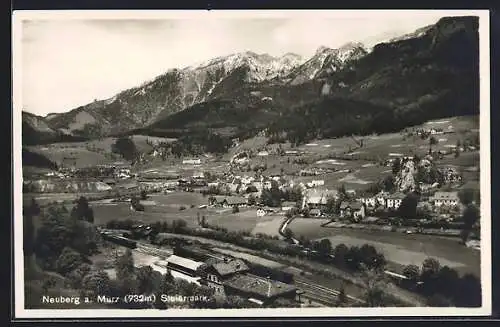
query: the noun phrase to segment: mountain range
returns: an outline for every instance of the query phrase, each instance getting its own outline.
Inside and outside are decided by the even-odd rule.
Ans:
[[[478,113],[479,72],[478,17],[444,17],[435,24],[421,28],[414,32],[376,45],[369,51],[363,44],[353,42],[335,49],[321,46],[311,58],[305,59],[293,53],[278,57],[248,51],[211,59],[203,63],[180,69],[172,69],[140,86],[123,91],[111,98],[90,103],[60,114],[52,114],[42,117],[23,112],[23,144],[35,144],[137,133],[152,135],[176,136],[199,130],[205,130],[240,137],[266,129],[276,133],[284,132],[292,135],[299,130],[311,137],[326,137],[352,133],[364,133],[388,129],[387,122],[393,122],[393,128],[418,123],[423,119]]]

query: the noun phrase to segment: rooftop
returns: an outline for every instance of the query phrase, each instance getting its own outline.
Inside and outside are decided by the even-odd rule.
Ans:
[[[307,203],[312,204],[327,204],[327,198],[324,196],[310,196],[307,201]]]
[[[391,194],[388,196],[386,197],[389,199],[404,199],[406,197],[404,193],[400,192],[396,192],[396,193]]]
[[[362,208],[362,203],[355,201],[343,201],[340,206],[340,209],[345,209],[349,207],[352,209],[358,210]]]
[[[203,265],[203,263],[186,258],[174,255],[172,255],[166,259],[167,265],[170,264],[175,264],[189,269],[194,271],[196,270]]]
[[[244,274],[240,275],[236,275],[224,283],[226,286],[263,297],[267,297],[268,298],[278,296],[290,292],[296,291],[296,287],[292,285],[269,279],[268,279],[250,274]]]
[[[232,259],[234,260],[226,261],[220,261],[214,264],[213,265],[214,268],[220,276],[225,276],[239,272],[244,272],[249,270],[248,266],[247,266],[243,260],[239,259]]]
[[[292,207],[296,206],[296,202],[286,201],[282,203],[281,206],[284,207]]]
[[[458,200],[458,196],[457,192],[436,192],[433,197],[434,199],[449,200]]]
[[[245,197],[235,196],[215,196],[216,201],[219,203],[225,202],[223,201],[226,200],[228,204],[238,204],[247,203],[247,199]]]

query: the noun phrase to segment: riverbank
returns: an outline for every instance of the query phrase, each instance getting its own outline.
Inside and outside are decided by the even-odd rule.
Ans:
[[[335,228],[358,229],[374,231],[382,231],[399,233],[412,234],[434,235],[436,236],[453,237],[457,238],[460,237],[461,230],[457,229],[433,229],[429,228],[407,227],[402,227],[382,225],[370,224],[348,223],[338,222],[332,221],[328,221],[320,225],[321,227],[328,228]]]

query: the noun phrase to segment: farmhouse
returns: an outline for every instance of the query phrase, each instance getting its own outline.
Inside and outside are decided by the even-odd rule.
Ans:
[[[223,283],[235,275],[248,272],[249,268],[243,260],[239,259],[230,259],[218,260],[213,258],[206,261],[207,266],[203,270],[202,276],[207,286],[215,290],[215,294],[224,294],[224,287]]]
[[[353,218],[357,220],[362,219],[364,218],[366,214],[365,210],[365,206],[363,203],[355,201],[343,201],[340,206],[340,216],[344,218]]]
[[[302,208],[307,205],[310,209],[318,208],[319,209],[324,209],[330,197],[335,198],[338,196],[338,191],[334,190],[325,190],[311,189],[304,194]]]
[[[433,204],[433,205],[437,207],[444,206],[455,206],[459,204],[459,200],[457,192],[436,192],[432,198],[430,200]]]
[[[319,172],[315,169],[302,169],[299,173],[300,176],[315,176],[319,174]]]
[[[200,165],[201,163],[201,159],[183,159],[183,164],[196,165]]]
[[[368,207],[372,207],[372,208],[377,206],[377,200],[376,196],[365,196],[358,198],[358,201],[364,204]]]
[[[247,203],[247,199],[243,197],[235,196],[215,196],[209,198],[209,205],[213,206],[217,206],[221,207],[228,208],[236,206],[245,206]]]
[[[327,197],[322,194],[320,195],[314,195],[310,196],[305,200],[308,207],[312,209],[319,208],[323,208],[327,203]]]
[[[247,273],[248,274],[237,274],[225,282],[224,283],[226,295],[237,295],[246,298],[250,301],[262,305],[267,305],[279,298],[286,298],[291,300],[295,300],[297,292],[297,290],[295,286],[266,278]]]
[[[404,194],[400,192],[397,192],[386,197],[386,206],[387,208],[398,209],[401,204],[405,196]]]

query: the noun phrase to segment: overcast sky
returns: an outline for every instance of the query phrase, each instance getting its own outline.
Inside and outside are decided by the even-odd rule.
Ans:
[[[268,53],[276,57],[291,52],[310,58],[319,46],[338,47],[350,41],[359,41],[370,47],[379,42],[407,33],[436,22],[439,18],[450,13],[430,11],[416,13],[398,12],[380,14],[340,14],[336,12],[328,17],[327,13],[289,16],[282,11],[279,15],[231,17],[228,13],[219,18],[211,12],[203,11],[193,17],[179,15],[161,19],[157,15],[152,19],[130,17],[119,19],[61,19],[47,18],[22,21],[22,101],[24,110],[40,115],[68,111],[97,99],[108,98],[125,89],[136,86],[161,74],[171,68],[181,68],[218,56],[250,50],[259,53]]]

